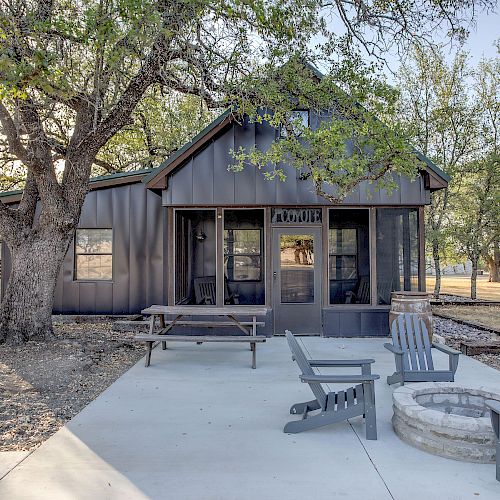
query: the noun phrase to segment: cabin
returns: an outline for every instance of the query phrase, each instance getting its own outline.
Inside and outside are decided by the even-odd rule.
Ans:
[[[265,148],[281,133],[266,123],[236,122],[227,111],[156,169],[117,174],[92,179],[76,234],[64,261],[57,284],[54,306],[54,314],[124,315],[135,314],[153,304],[223,306],[240,307],[243,315],[246,306],[261,305],[268,307],[264,334],[283,333],[285,327],[297,333],[347,337],[387,335],[391,290],[425,291],[424,234],[424,206],[430,203],[430,192],[446,187],[449,178],[428,159],[416,151],[420,171],[415,180],[395,175],[397,189],[389,193],[364,182],[339,205],[334,205],[317,195],[310,179],[303,178],[295,168],[284,166],[287,180],[266,180],[260,171],[249,167],[241,172],[228,171],[228,166],[233,162],[230,152],[242,146]],[[0,291],[4,290],[9,278],[9,253],[5,243],[1,250],[2,277]],[[299,110],[310,127],[316,127],[324,117],[311,111]],[[3,203],[18,203],[20,192],[0,193]]]

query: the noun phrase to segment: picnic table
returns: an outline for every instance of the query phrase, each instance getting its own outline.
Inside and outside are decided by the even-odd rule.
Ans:
[[[260,316],[266,316],[269,309],[265,307],[245,306],[231,306],[217,307],[204,305],[188,306],[175,306],[153,305],[140,312],[145,315],[150,315],[149,334],[136,334],[135,339],[147,342],[146,367],[150,365],[152,348],[155,342],[161,342],[163,350],[167,348],[166,340],[181,342],[195,342],[199,344],[206,342],[243,342],[250,343],[250,348],[252,352],[252,368],[256,369],[256,344],[265,342],[265,337],[257,336],[257,327],[265,326],[264,322],[256,320]],[[174,335],[170,332],[174,326],[183,327],[221,328],[228,327],[235,327],[242,331],[244,335]],[[159,318],[160,331],[155,332],[156,318]],[[241,321],[240,316],[250,316],[252,321]],[[174,319],[167,320],[167,316],[174,317]],[[186,316],[190,318],[203,318],[201,319],[186,319]]]

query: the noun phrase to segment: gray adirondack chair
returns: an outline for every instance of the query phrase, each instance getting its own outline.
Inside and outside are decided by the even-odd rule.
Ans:
[[[500,402],[493,400],[486,400],[485,402],[486,406],[490,409],[491,420],[493,429],[496,437],[496,479],[500,482]]]
[[[302,350],[299,344],[291,332],[287,330],[285,334],[292,354],[292,359],[296,361],[301,371],[300,379],[303,383],[308,383],[316,399],[301,403],[294,404],[290,410],[290,414],[302,414],[302,420],[288,422],[284,428],[284,433],[296,433],[328,425],[357,416],[365,416],[366,432],[366,439],[377,440],[374,381],[380,378],[379,375],[371,374],[371,364],[375,363],[373,359],[354,360],[308,360]],[[360,367],[362,375],[326,375],[314,373],[313,367]],[[356,385],[337,392],[325,392],[322,383],[358,383]],[[308,413],[315,410],[321,410],[316,415],[308,415]]]
[[[425,323],[416,313],[407,313],[398,317],[393,321],[391,326],[392,344],[387,343],[383,346],[393,353],[395,357],[396,370],[394,374],[387,377],[387,384],[411,382],[453,382],[455,373],[458,365],[460,352],[443,344],[431,343]],[[449,370],[436,370],[434,366],[431,347],[449,355]]]
[[[370,302],[370,285],[368,277],[361,277],[357,288],[356,292],[350,291],[346,293],[346,298],[345,303],[348,304],[352,303],[369,304]]]
[[[207,277],[201,277],[193,279],[194,287],[196,304],[216,305],[216,280],[215,276],[209,276]],[[239,304],[239,295],[230,292],[226,278],[224,279],[225,291],[225,304],[232,304],[234,305]]]

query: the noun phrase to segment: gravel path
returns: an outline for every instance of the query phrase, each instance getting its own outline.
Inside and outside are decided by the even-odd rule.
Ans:
[[[459,350],[461,341],[470,340],[476,340],[487,341],[491,340],[500,341],[500,336],[490,332],[462,324],[456,322],[452,320],[441,318],[434,316],[434,332],[442,336],[446,339],[446,344]],[[500,370],[500,354],[482,354],[471,357]]]
[[[31,450],[43,442],[94,399],[124,372],[144,355],[144,346],[128,340],[134,333],[112,332],[111,323],[77,324],[54,325],[55,338],[47,342],[30,342],[16,347],[0,345],[0,451]]]

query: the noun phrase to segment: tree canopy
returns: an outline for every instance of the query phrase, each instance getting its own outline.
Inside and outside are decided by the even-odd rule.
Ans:
[[[23,197],[15,211],[0,201],[0,236],[7,244],[12,255],[12,272],[0,308],[0,329],[11,341],[49,334],[55,281],[78,222],[92,171],[153,165],[194,131],[193,103],[200,103],[199,125],[210,116],[208,110],[231,106],[236,116],[246,112],[251,119],[258,119],[257,108],[273,110],[272,121],[287,129],[287,137],[269,153],[272,163],[281,155],[313,178],[317,187],[327,182],[334,185],[340,198],[361,179],[390,184],[390,172],[409,172],[415,168],[396,125],[383,125],[385,115],[393,115],[394,94],[374,77],[373,68],[362,64],[355,46],[379,57],[392,44],[427,43],[433,28],[446,28],[454,35],[463,36],[464,20],[473,18],[475,7],[490,8],[496,3],[490,0],[412,1],[365,2],[310,0],[4,0],[0,5],[0,150],[3,182],[15,183],[24,176]],[[334,124],[296,134],[297,124],[285,96],[294,102],[329,111]],[[308,60],[328,64],[327,77],[313,90],[314,74],[297,72],[295,82],[288,76],[282,83],[275,71],[286,63]],[[179,103],[186,104],[186,129],[170,121]],[[251,162],[259,166],[265,159],[250,151],[236,153]],[[331,18],[339,18],[344,32],[338,35]],[[305,158],[303,142],[308,142],[314,154]],[[131,144],[140,143],[138,151]]]

